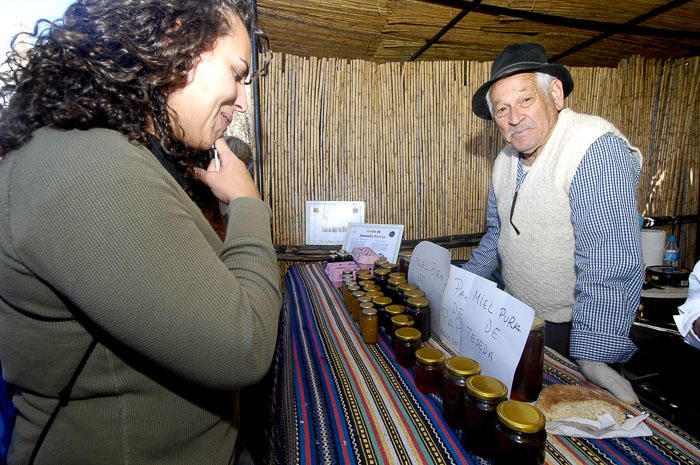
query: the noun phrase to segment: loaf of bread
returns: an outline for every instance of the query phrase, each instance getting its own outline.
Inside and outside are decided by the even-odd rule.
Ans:
[[[574,417],[592,420],[596,420],[605,413],[609,413],[618,425],[624,423],[626,416],[625,412],[616,400],[610,396],[600,391],[577,385],[550,385],[543,388],[536,402],[538,407],[543,413],[548,421],[565,419]]]

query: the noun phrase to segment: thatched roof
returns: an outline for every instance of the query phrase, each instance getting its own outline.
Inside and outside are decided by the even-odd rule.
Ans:
[[[334,57],[382,62],[420,60],[457,60],[490,61],[507,45],[514,42],[534,41],[543,44],[553,61],[572,66],[616,66],[621,59],[636,55],[658,58],[679,58],[698,55],[700,50],[700,0],[594,0],[582,1],[560,0],[494,0],[476,1],[454,0],[257,0],[259,23],[269,37],[273,50],[303,56]]]

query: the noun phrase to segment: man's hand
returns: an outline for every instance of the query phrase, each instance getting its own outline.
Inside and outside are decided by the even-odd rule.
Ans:
[[[623,402],[630,404],[638,404],[639,400],[632,387],[629,381],[606,364],[606,363],[580,359],[576,360],[583,375],[591,382],[607,390]]]

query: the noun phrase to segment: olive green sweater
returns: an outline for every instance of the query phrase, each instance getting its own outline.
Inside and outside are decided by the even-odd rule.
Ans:
[[[63,131],[46,129],[37,130],[30,141],[0,161],[0,354],[5,380],[18,386],[21,394],[13,399],[19,413],[10,450],[9,464],[25,464],[40,432],[93,336],[99,341],[76,384],[69,405],[61,410],[38,455],[37,464],[197,464],[229,464],[233,459],[238,430],[238,388],[259,380],[269,367],[274,349],[281,300],[277,263],[270,236],[270,210],[260,199],[238,198],[228,206],[229,222],[226,240],[222,243],[194,203],[147,149],[130,143],[121,133],[102,129]]]

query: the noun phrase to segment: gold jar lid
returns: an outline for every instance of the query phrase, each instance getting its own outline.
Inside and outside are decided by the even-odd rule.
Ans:
[[[372,279],[372,273],[367,270],[357,271],[356,276],[357,280],[368,280]]]
[[[423,297],[411,297],[407,300],[407,304],[412,307],[419,308],[429,307],[429,302],[427,298]]]
[[[364,279],[359,281],[358,280],[358,285],[360,286],[375,285],[376,283],[371,279]]]
[[[388,285],[391,286],[398,287],[398,285],[399,285],[406,282],[406,279],[404,278],[400,278],[396,277],[398,278],[389,278],[387,282]]]
[[[374,304],[371,302],[361,302],[359,305],[361,309],[363,309],[374,308]]]
[[[393,316],[401,314],[405,312],[405,308],[403,305],[397,304],[386,305],[385,310],[389,315]]]
[[[348,290],[352,292],[355,291],[361,290],[361,287],[359,285],[355,284],[348,286]]]
[[[372,303],[372,297],[368,296],[366,294],[358,297],[357,298],[358,302],[362,303],[364,302],[368,302]]]
[[[372,291],[367,291],[365,295],[366,295],[372,298],[372,299],[376,297],[381,297],[384,295],[383,292],[382,292],[378,290],[370,290]]]
[[[367,308],[362,308],[362,315],[369,316],[376,316],[377,312],[377,309],[372,307],[365,307]]]
[[[415,354],[416,360],[425,365],[438,365],[443,363],[445,359],[445,354],[438,349],[431,347],[422,347],[417,349]]]
[[[410,315],[402,314],[398,314],[400,315],[395,315],[391,317],[392,325],[398,328],[403,327],[409,327],[414,325],[414,319]]]
[[[374,296],[373,301],[376,306],[386,306],[391,304],[393,300],[389,297],[383,296],[379,296],[381,297],[375,297]]]
[[[381,289],[381,287],[375,284],[371,284],[363,286],[363,289],[366,291],[380,291]]]
[[[409,282],[406,282],[399,284],[398,287],[401,291],[405,293],[405,292],[418,289],[418,286],[408,283]]]
[[[384,259],[378,259],[374,261],[375,272],[376,270],[376,268],[380,267],[387,263],[389,263],[388,260]]]
[[[394,263],[387,262],[387,263],[381,265],[380,268],[389,270],[391,272],[396,270],[398,266],[398,264]]]
[[[407,277],[406,273],[402,272],[392,272],[388,275],[390,279],[399,278],[406,280],[407,278]]]
[[[469,376],[478,375],[480,372],[480,364],[476,361],[470,358],[461,356],[455,356],[448,359],[445,364],[447,371],[456,376]]]
[[[545,326],[545,322],[542,318],[535,316],[532,323],[531,330],[538,330],[544,327]]]
[[[535,433],[540,431],[545,428],[546,421],[545,417],[538,408],[528,403],[514,400],[507,400],[500,403],[497,407],[497,415],[499,420],[507,427],[515,431],[526,433]]]
[[[421,337],[421,333],[418,329],[411,327],[403,327],[396,330],[395,333],[396,338],[403,341],[410,341],[419,340]]]
[[[469,395],[481,400],[495,400],[503,398],[507,395],[507,387],[499,380],[493,377],[484,375],[474,375],[467,379],[465,385]]]
[[[426,295],[425,294],[422,290],[418,289],[413,289],[415,290],[404,291],[404,296],[408,298],[420,297],[424,297]]]
[[[365,295],[365,292],[361,290],[356,290],[352,292],[352,296],[355,298],[357,298],[361,297]]]
[[[379,269],[375,269],[374,274],[376,276],[383,277],[388,277],[390,270],[388,270],[384,268],[377,268]]]

